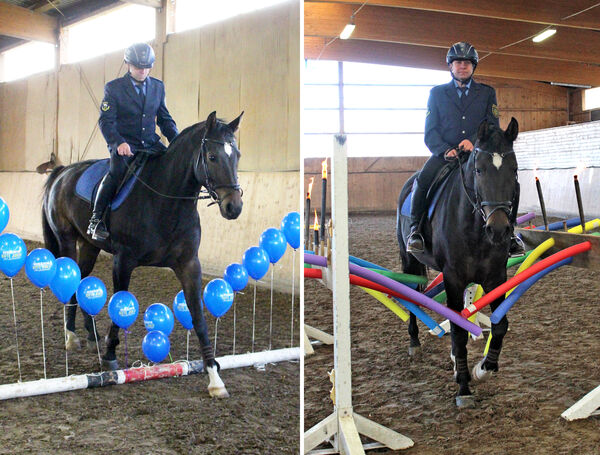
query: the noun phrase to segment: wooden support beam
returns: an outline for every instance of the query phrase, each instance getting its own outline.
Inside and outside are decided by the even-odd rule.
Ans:
[[[56,44],[58,35],[58,19],[31,11],[25,8],[0,1],[0,35],[4,35],[29,40],[41,41]]]
[[[393,43],[358,40],[337,40],[325,47],[329,39],[320,37],[305,37],[304,44],[304,57],[310,59],[316,59],[320,54],[322,59],[393,65],[440,70],[448,70],[445,61],[446,49],[442,48]],[[491,55],[481,61],[476,71],[476,75],[526,80],[569,83],[596,86],[600,86],[600,66],[527,57],[520,57],[500,55]]]
[[[157,9],[162,8],[162,0],[120,0],[121,2],[126,3],[131,3],[152,7]]]
[[[595,0],[573,0],[566,2],[562,0],[529,0],[525,2],[521,0],[504,0],[500,3],[496,0],[479,0],[475,2],[468,2],[452,0],[370,0],[368,4],[372,6],[385,6],[477,16],[482,17],[538,23],[540,24],[600,30],[600,8]],[[365,0],[309,0],[304,3],[329,3],[350,4],[356,10]]]
[[[540,43],[533,43],[531,38],[543,30],[546,26],[542,24],[531,23],[448,13],[389,7],[365,5],[355,17],[356,28],[352,36],[353,39],[393,42],[443,48],[447,50],[452,43],[459,41],[467,41],[474,45],[481,56],[490,53],[564,60],[600,64],[600,35],[597,31],[562,27],[557,27],[556,35]],[[304,30],[305,36],[316,36],[333,37],[338,36],[356,9],[355,5],[334,3],[308,2],[305,6]]]

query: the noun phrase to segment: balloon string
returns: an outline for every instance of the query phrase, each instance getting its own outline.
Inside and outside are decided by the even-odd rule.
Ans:
[[[186,361],[189,361],[189,344],[190,334],[191,330],[187,330],[187,335],[186,352]]]
[[[295,262],[296,250],[295,248],[293,252],[292,269],[292,293],[291,316],[291,328],[290,343],[290,347],[294,346],[293,342],[294,332],[294,302],[295,280]]]
[[[274,268],[274,264],[271,268],[271,279],[270,300],[270,312],[269,333],[269,350],[273,349],[272,348],[272,343],[273,321],[273,284]]]
[[[128,367],[128,349],[127,338],[128,330],[126,329],[124,329],[124,334],[125,348],[125,352],[126,370]]]
[[[252,331],[252,351],[250,352],[254,352],[255,334],[255,326],[256,306],[256,280],[254,280],[254,289],[253,310]]]
[[[10,278],[11,288],[12,303],[13,309],[13,314],[15,331],[15,335],[17,354],[17,359],[19,375],[19,382],[22,382],[19,348],[17,323],[16,310],[14,295],[13,281],[12,277]]]
[[[44,375],[44,379],[47,379],[46,361],[45,348],[45,338],[44,329],[43,308],[43,289],[40,289],[40,313],[41,323],[42,343],[43,353]]]
[[[169,351],[168,355],[171,363],[173,363],[173,361],[170,351]]]
[[[102,366],[99,348],[98,336],[96,328],[95,320],[95,316],[92,316],[93,326],[94,333],[95,337],[97,352],[100,369],[102,372]]]
[[[68,369],[68,356],[67,341],[66,320],[66,304],[64,304],[63,307],[63,315],[64,323],[63,330],[64,328],[65,348],[65,358],[66,374],[67,378],[69,376]]]
[[[218,324],[220,318],[216,318],[215,323],[215,336],[214,343],[213,356],[216,357],[217,343]]]
[[[234,299],[233,306],[234,304],[233,313],[233,346],[232,355],[235,355],[236,337],[236,303],[235,296],[236,292],[234,292]]]

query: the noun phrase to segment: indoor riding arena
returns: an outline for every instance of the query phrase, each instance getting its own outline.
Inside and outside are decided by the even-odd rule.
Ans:
[[[123,452],[142,454],[295,454],[299,453],[300,347],[300,258],[286,234],[286,215],[299,211],[300,163],[299,157],[300,79],[300,6],[299,1],[271,2],[271,6],[216,14],[208,23],[181,29],[180,25],[208,15],[194,10],[201,2],[178,0],[131,1],[22,1],[0,1],[0,45],[3,51],[27,41],[43,41],[55,47],[49,70],[0,84],[0,191],[3,228],[3,272],[0,284],[0,389],[1,453],[106,453]],[[154,303],[163,303],[172,323],[174,300],[183,287],[170,268],[140,267],[134,271],[128,291],[140,304],[136,320],[126,331],[121,330],[116,354],[120,370],[110,374],[99,365],[111,319],[109,310],[113,295],[112,255],[102,252],[91,274],[104,282],[107,302],[94,319],[99,335],[99,349],[88,341],[81,310],[77,311],[75,332],[82,347],[65,351],[64,304],[58,295],[71,285],[68,277],[58,285],[58,272],[48,285],[35,285],[31,278],[37,269],[23,259],[35,249],[44,248],[41,214],[44,186],[52,169],[85,160],[108,158],[107,144],[97,125],[106,83],[127,73],[123,58],[125,47],[139,41],[148,42],[157,54],[151,76],[164,81],[168,108],[180,131],[206,119],[212,111],[226,123],[244,113],[236,136],[241,156],[237,170],[244,206],[239,218],[227,221],[209,199],[196,201],[203,231],[198,255],[202,268],[203,289],[214,278],[229,288],[213,298],[228,312],[217,319],[205,308],[208,335],[230,398],[212,398],[207,389],[209,378],[198,363],[203,357],[197,335],[180,321],[178,311],[189,314],[187,307],[178,305],[165,359],[151,361],[145,347],[147,332],[145,310]],[[244,263],[246,250],[257,246],[267,228],[275,228],[281,258],[274,259],[261,248],[261,277],[251,274],[247,284],[233,291],[222,275],[229,264]],[[70,44],[82,40],[78,26],[89,23],[93,36],[84,47],[86,52],[109,35],[123,34],[149,16],[149,30],[109,50],[71,63]],[[2,72],[9,69],[8,57],[2,54]],[[121,11],[131,11],[124,22],[116,18]],[[24,260],[15,271],[12,262],[18,256]],[[162,349],[148,341],[149,349]]]
[[[306,351],[304,370],[304,453],[358,453],[455,454],[600,454],[600,422],[597,415],[600,404],[600,266],[598,174],[600,163],[600,110],[586,106],[587,89],[600,86],[600,58],[593,48],[599,44],[600,10],[591,2],[527,2],[354,2],[305,1],[305,57],[321,72],[331,60],[332,73],[307,72],[303,95],[304,116],[324,120],[327,109],[334,110],[339,129],[303,122],[304,135],[314,148],[304,147],[304,193],[311,212],[305,214],[304,314]],[[514,145],[520,185],[519,228],[528,256],[506,269],[510,280],[540,263],[538,271],[567,257],[566,265],[528,280],[528,287],[508,312],[509,327],[499,359],[499,368],[486,382],[471,380],[472,406],[457,407],[449,324],[443,323],[446,317],[410,302],[395,301],[394,292],[414,302],[411,294],[403,294],[394,285],[411,292],[403,272],[396,230],[398,198],[406,180],[421,168],[430,154],[423,143],[423,129],[402,133],[402,110],[425,121],[425,102],[418,108],[409,105],[410,91],[426,90],[425,101],[432,86],[452,81],[445,60],[450,45],[466,40],[478,50],[480,60],[472,79],[496,88],[500,127],[505,130],[513,116],[519,123],[519,133]],[[470,319],[483,331],[481,337],[470,336],[467,346],[469,371],[483,358],[490,333],[488,322],[492,314],[489,305]],[[386,80],[383,71],[395,71],[395,67],[444,71],[440,82]],[[408,312],[416,306],[421,349],[409,356]],[[328,107],[316,97],[306,98],[317,87],[324,93],[327,84],[342,95]],[[356,25],[350,39],[328,41],[349,23]],[[531,38],[547,28],[557,29],[554,37],[535,44]],[[439,275],[429,267],[423,289]],[[473,304],[474,287],[465,298],[465,313]],[[369,123],[367,115],[355,122],[361,108],[379,123]],[[445,302],[439,291],[428,295],[438,302]],[[371,276],[388,276],[387,284],[376,281]],[[585,251],[570,257],[576,244]],[[366,64],[364,72],[357,76],[358,64]],[[362,90],[366,93],[362,102],[354,95]],[[326,207],[322,211],[322,194],[326,190]],[[350,277],[345,272],[349,253]],[[429,334],[431,326],[440,336]],[[325,225],[325,239],[319,227]]]

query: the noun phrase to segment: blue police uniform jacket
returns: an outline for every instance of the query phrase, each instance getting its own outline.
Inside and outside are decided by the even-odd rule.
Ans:
[[[155,78],[147,77],[146,82],[146,94],[144,103],[133,85],[131,77],[128,73],[122,77],[109,82],[105,85],[104,96],[100,111],[99,126],[110,150],[115,152],[119,144],[127,142],[133,150],[142,148],[147,150],[159,142],[160,138],[156,131],[157,123],[161,132],[171,142],[178,133],[178,129],[165,104],[165,92],[163,82]]]
[[[433,155],[442,156],[449,149],[457,147],[462,140],[468,139],[474,144],[476,139],[479,125],[485,119],[499,127],[499,114],[495,89],[485,84],[479,83],[472,80],[465,103],[463,107],[454,82],[433,87],[430,92],[425,123],[425,143]]]

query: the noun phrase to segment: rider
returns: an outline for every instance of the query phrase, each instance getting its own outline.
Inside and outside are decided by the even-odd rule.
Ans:
[[[479,125],[486,119],[499,128],[499,113],[495,90],[491,86],[473,81],[472,76],[478,63],[478,55],[474,47],[466,42],[457,42],[449,49],[446,59],[452,78],[449,83],[437,86],[431,90],[428,102],[425,124],[425,142],[432,154],[418,175],[412,197],[411,214],[411,232],[407,242],[407,251],[411,253],[424,253],[424,240],[419,230],[421,219],[427,208],[426,195],[431,184],[438,172],[446,163],[446,158],[456,158],[459,148],[471,153],[476,138]],[[525,252],[522,241],[513,235],[511,239],[510,256],[522,256]],[[517,182],[517,190],[510,221],[514,225],[516,218],[516,206],[518,199],[519,188]]]
[[[104,213],[116,190],[124,177],[128,167],[137,151],[144,150],[156,153],[164,152],[166,148],[155,131],[157,123],[161,132],[171,143],[178,133],[178,129],[165,104],[165,89],[162,81],[148,76],[155,61],[155,55],[151,46],[145,43],[136,43],[125,49],[124,58],[128,71],[125,75],[106,84],[104,95],[100,110],[99,127],[107,143],[110,154],[110,166],[109,171],[100,184],[95,198],[91,217],[87,232],[95,240],[105,240],[110,237],[103,219]]]

